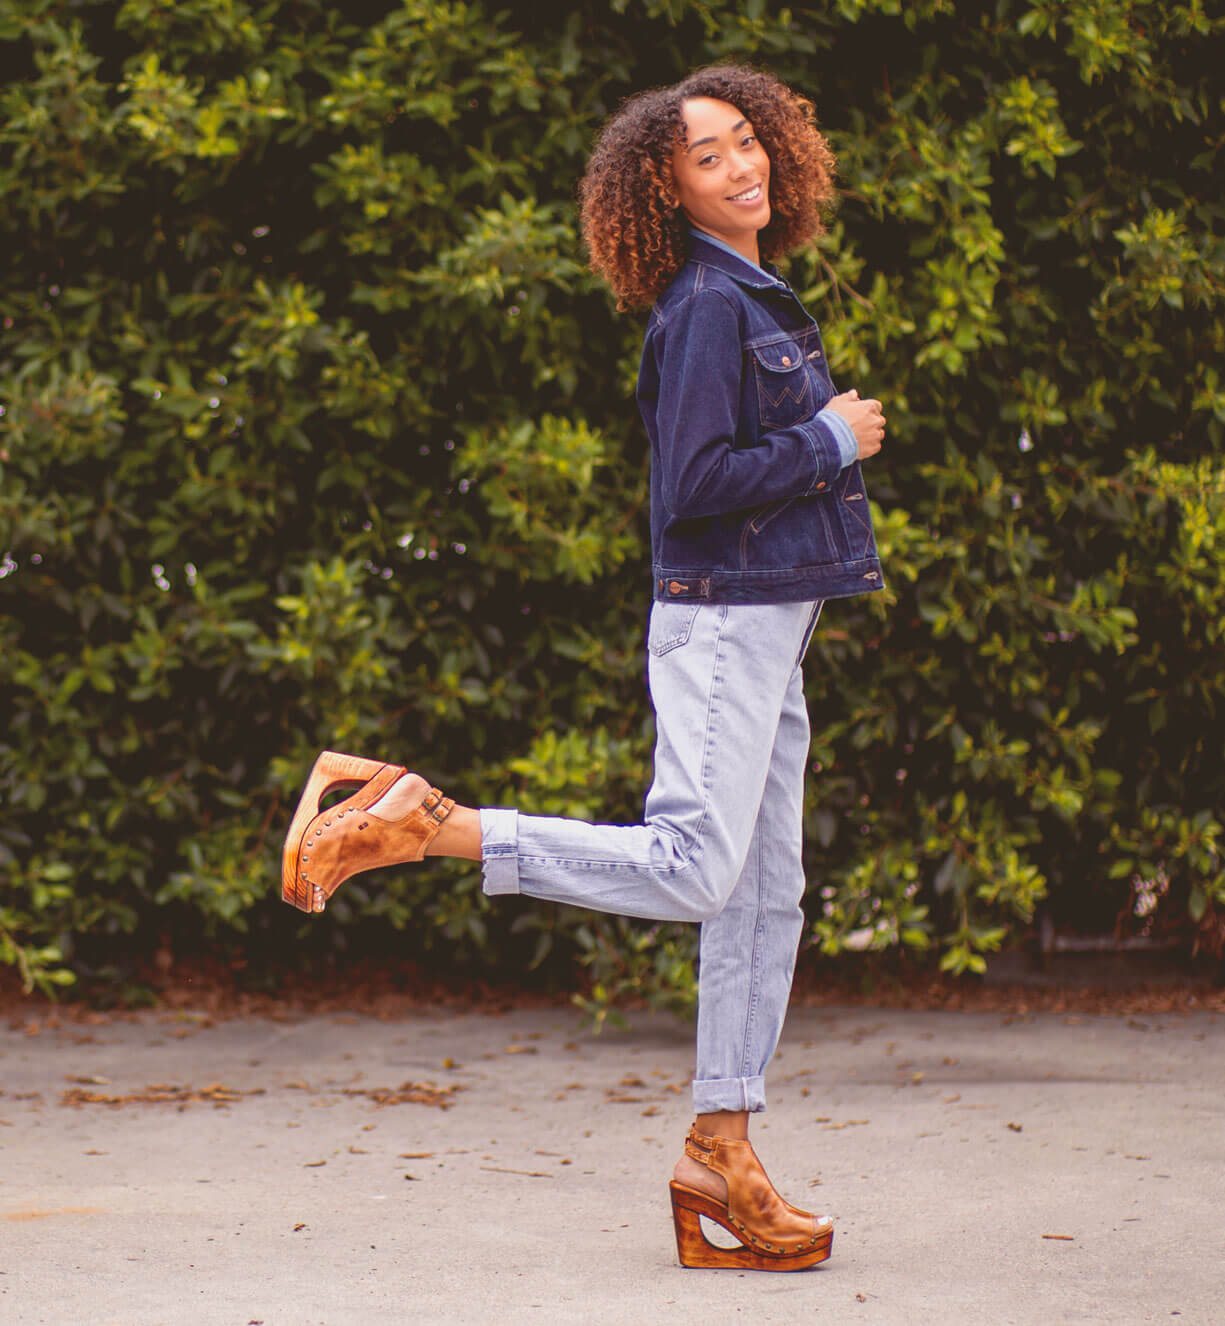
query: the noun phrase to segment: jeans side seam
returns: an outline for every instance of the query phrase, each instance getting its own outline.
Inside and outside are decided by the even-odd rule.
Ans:
[[[648,861],[608,861],[580,857],[536,856],[524,853],[516,853],[519,860],[529,863],[565,866],[576,866],[591,870],[605,869],[612,871],[624,870],[635,871],[650,870],[652,874],[657,876],[682,874],[691,867],[691,860],[686,857],[675,866],[657,866]]]
[[[749,1076],[750,1062],[750,1052],[760,990],[761,957],[764,946],[765,917],[764,896],[764,848],[761,821],[762,817],[760,808],[754,828],[754,837],[757,843],[756,877],[757,889],[757,901],[752,950],[749,967],[749,985],[741,1066],[741,1077]]]
[[[721,605],[721,614],[712,653],[713,660],[707,707],[702,765],[702,812],[693,839],[693,851],[690,861],[699,854],[705,824],[710,814],[710,775],[712,751],[715,745],[713,731],[717,709],[715,698],[721,678],[723,636],[728,617],[727,605]]]

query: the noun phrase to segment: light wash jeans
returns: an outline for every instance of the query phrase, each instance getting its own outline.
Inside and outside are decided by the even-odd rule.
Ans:
[[[514,893],[613,913],[662,920],[701,922],[696,1073],[692,1088],[695,1113],[765,1109],[764,1071],[775,1049],[785,1014],[803,920],[800,904],[805,884],[801,860],[803,783],[810,739],[800,664],[820,613],[821,602],[741,605],[657,601],[652,605],[648,638],[648,677],[657,720],[654,774],[641,825],[608,825],[494,809],[481,810],[484,891],[491,895]]]

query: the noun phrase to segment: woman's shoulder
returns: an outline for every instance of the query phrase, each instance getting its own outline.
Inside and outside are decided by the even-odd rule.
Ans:
[[[673,280],[657,299],[651,311],[651,326],[665,326],[680,317],[687,319],[693,317],[740,320],[740,307],[743,301],[742,293],[734,280],[716,268],[690,257]]]

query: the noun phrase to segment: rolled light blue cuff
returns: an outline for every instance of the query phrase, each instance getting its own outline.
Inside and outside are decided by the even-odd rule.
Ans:
[[[694,1080],[692,1086],[694,1111],[699,1114],[726,1111],[738,1111],[759,1112],[766,1108],[764,1077],[760,1076],[742,1078]]]
[[[483,808],[480,811],[483,890],[489,896],[519,893],[517,809]]]
[[[820,411],[816,417],[826,423],[833,433],[838,446],[842,468],[846,468],[858,458],[858,445],[851,427],[841,414],[826,407]]]

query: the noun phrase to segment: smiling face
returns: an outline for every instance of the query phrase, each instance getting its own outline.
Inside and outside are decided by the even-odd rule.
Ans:
[[[770,220],[769,187],[770,161],[747,119],[730,103],[701,96],[684,102],[685,140],[674,149],[672,161],[675,191],[680,207],[693,225],[720,239],[754,262],[759,262],[757,234]]]

